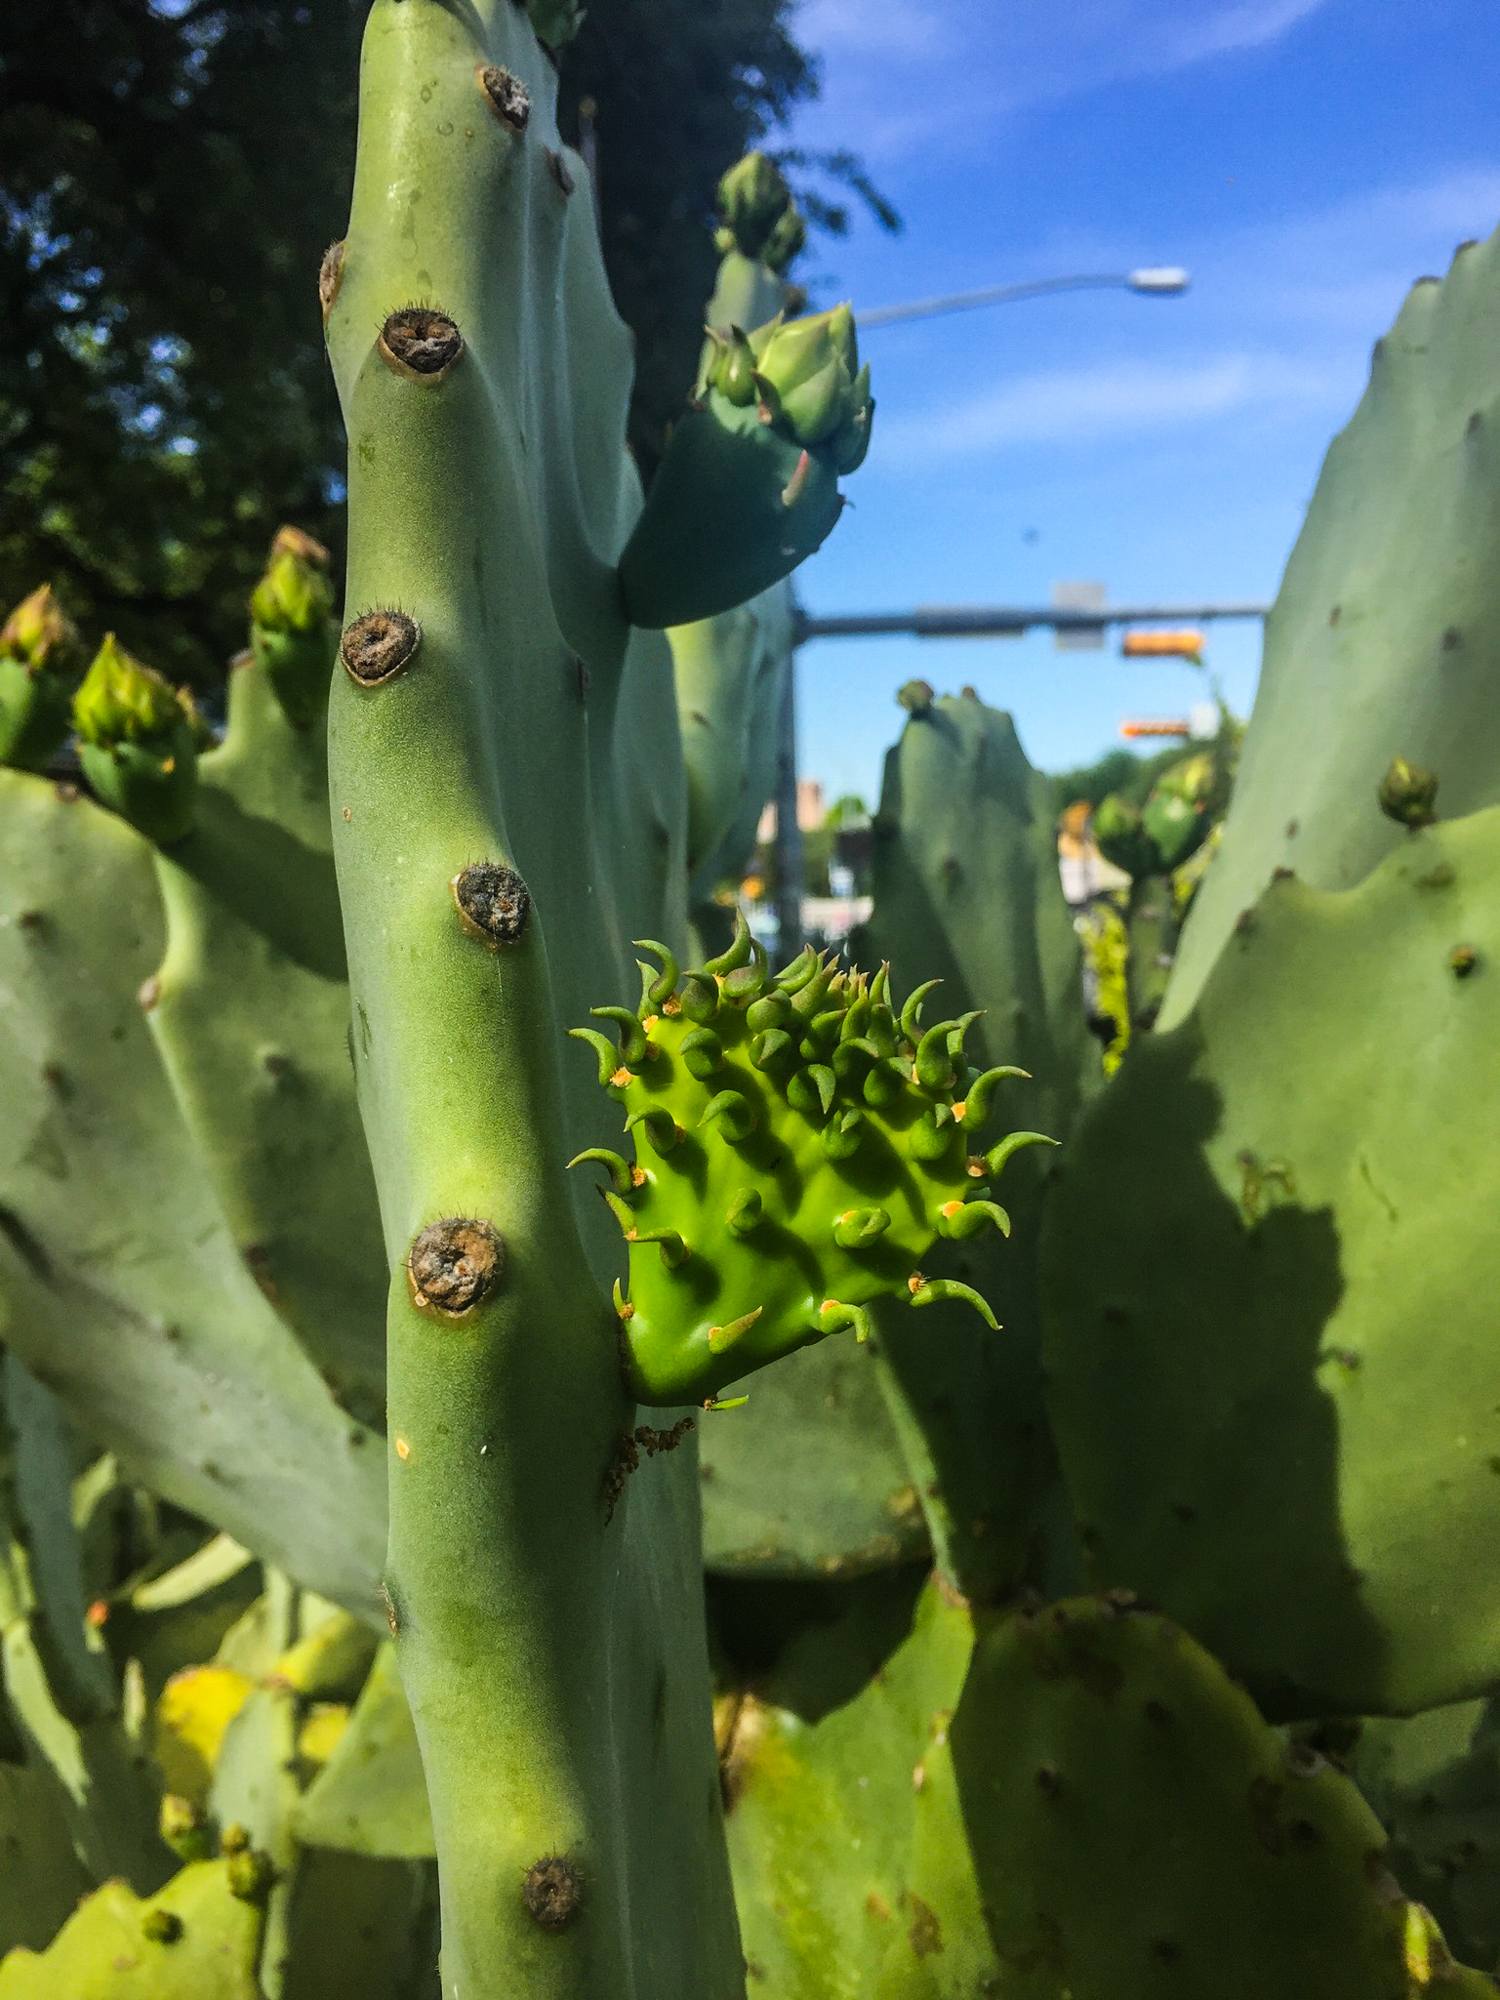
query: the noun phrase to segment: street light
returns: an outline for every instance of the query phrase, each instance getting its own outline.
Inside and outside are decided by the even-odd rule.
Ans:
[[[941,296],[905,304],[858,312],[856,316],[860,333],[872,328],[1058,292],[1087,289],[1125,289],[1149,296],[1179,296],[1189,288],[1190,274],[1180,267],[1143,267],[1124,273],[1073,274],[1012,284],[960,294]]]

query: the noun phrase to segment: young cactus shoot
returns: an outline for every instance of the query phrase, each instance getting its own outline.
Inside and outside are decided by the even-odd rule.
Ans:
[[[807,950],[775,978],[741,920],[729,951],[684,978],[667,948],[646,940],[662,968],[643,962],[640,1006],[592,1010],[619,1028],[619,1047],[596,1029],[571,1031],[596,1047],[601,1083],[624,1109],[636,1160],[599,1148],[577,1156],[608,1170],[604,1194],[630,1246],[630,1297],[616,1293],[628,1390],[640,1403],[671,1406],[702,1399],[784,1354],[845,1328],[867,1337],[869,1301],[895,1295],[920,1306],[942,1298],[965,1298],[994,1327],[985,1299],[958,1281],[923,1277],[919,1263],[936,1239],[963,1240],[990,1226],[1008,1234],[1008,1218],[989,1193],[1006,1160],[1023,1145],[1053,1142],[1039,1133],[1013,1133],[984,1151],[976,1141],[1000,1082],[1025,1073],[1008,1066],[971,1076],[962,1045],[976,1015],[920,1025],[929,982],[896,1008],[884,965],[871,977]]]

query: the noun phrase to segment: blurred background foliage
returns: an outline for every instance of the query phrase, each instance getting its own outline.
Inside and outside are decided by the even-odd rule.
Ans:
[[[0,604],[50,578],[87,631],[116,630],[126,645],[179,681],[211,685],[244,637],[245,603],[277,524],[292,519],[341,552],[343,437],[323,353],[314,279],[323,248],[342,231],[352,174],[358,45],[369,0],[12,0],[0,13]],[[791,37],[792,0],[600,0],[563,60],[562,130],[572,137],[585,99],[595,105],[605,258],[620,310],[636,334],[640,371],[631,418],[631,444],[647,478],[693,374],[716,258],[710,232],[713,189],[722,170],[818,90],[817,65]],[[887,227],[896,222],[850,153],[784,156],[813,222],[836,233],[849,226],[844,194],[865,200]]]

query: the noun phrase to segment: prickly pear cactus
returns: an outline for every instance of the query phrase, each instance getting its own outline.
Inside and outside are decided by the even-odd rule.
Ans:
[[[1445,812],[1464,815],[1500,799],[1500,705],[1494,697],[1500,648],[1500,584],[1490,555],[1500,535],[1500,379],[1494,367],[1495,329],[1500,320],[1500,241],[1461,245],[1445,278],[1419,280],[1375,352],[1366,396],[1330,450],[1266,629],[1264,663],[1223,845],[1184,932],[1161,1024],[1181,1022],[1201,991],[1238,918],[1283,865],[1318,889],[1342,889],[1360,882],[1401,838],[1399,827],[1362,809],[1395,755],[1412,760],[1441,775]]]
[[[72,698],[81,667],[77,636],[59,606],[49,585],[42,584],[11,612],[0,631],[0,764],[23,769],[40,769],[61,745],[71,726]]]
[[[1018,2000],[1119,2000],[1123,1997],[1212,1992],[1218,2000],[1416,2000],[1419,1995],[1493,1996],[1494,1982],[1455,1963],[1428,1911],[1406,1899],[1386,1869],[1382,1829],[1347,1777],[1316,1752],[1282,1745],[1246,1696],[1183,1631],[1121,1599],[1081,1599],[1014,1615],[980,1637],[951,1729],[953,1763],[982,1896],[1003,1969],[995,1991]]]
[[[14,1950],[0,1964],[0,2000],[153,2000],[253,2000],[263,2000],[257,1973],[265,1898],[236,1857],[187,1864],[156,1897],[140,1901],[123,1882],[110,1881],[85,1900],[45,1954]]]
[[[810,949],[775,979],[742,922],[734,948],[685,980],[664,946],[660,971],[645,964],[639,1009],[595,1008],[619,1025],[619,1046],[594,1030],[574,1030],[597,1047],[600,1081],[623,1107],[636,1150],[635,1164],[603,1148],[578,1156],[604,1166],[612,1184],[604,1192],[631,1249],[629,1297],[616,1293],[627,1379],[636,1401],[672,1406],[705,1397],[783,1354],[846,1328],[865,1339],[869,1301],[896,1294],[917,1307],[963,1298],[993,1325],[987,1302],[960,1280],[924,1277],[917,1264],[937,1239],[964,1242],[990,1227],[1009,1233],[1009,1219],[988,1193],[1008,1158],[1045,1135],[1014,1132],[983,1151],[978,1138],[1008,1069],[971,1076],[962,1044],[973,1017],[920,1024],[925,987],[895,1009],[887,971],[843,974]]]
[[[969,1036],[979,1064],[1023,1071],[1005,1086],[1005,1103],[1018,1122],[1065,1139],[1082,1098],[1098,1086],[1097,1058],[1083,1019],[1078,948],[1058,881],[1048,787],[1026,760],[1009,718],[966,693],[937,699],[924,684],[907,695],[911,710],[899,744],[889,753],[875,827],[873,918],[854,944],[872,958],[890,957],[897,980],[936,975],[943,981],[930,1003],[975,1020]],[[1016,1227],[1008,1245],[981,1236],[940,1246],[929,1269],[976,1287],[991,1303],[1003,1330],[997,1335],[951,1304],[935,1308],[936,1341],[899,1312],[879,1307],[880,1366],[942,1566],[967,1594],[986,1602],[1012,1594],[1026,1569],[1044,1495],[1055,1473],[1040,1396],[1035,1251],[1042,1185],[1053,1154],[1034,1150],[1018,1159],[1004,1197]]]
[[[1499,1081],[1488,993],[1500,962],[1500,808],[1412,831],[1357,889],[1329,894],[1289,877],[1272,884],[1232,937],[1191,1015],[1141,1042],[1080,1127],[1054,1184],[1043,1247],[1050,1408],[1094,1581],[1138,1590],[1207,1643],[1275,1716],[1405,1713],[1482,1693],[1500,1672],[1500,1606],[1487,1553],[1500,1529],[1500,1434],[1489,1304],[1500,1281],[1491,1215],[1500,1191],[1490,1150],[1465,1138]],[[1380,820],[1373,782],[1365,811]]]

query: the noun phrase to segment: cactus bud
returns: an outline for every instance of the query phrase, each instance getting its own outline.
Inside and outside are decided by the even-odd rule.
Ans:
[[[1164,872],[1164,859],[1144,822],[1140,808],[1118,795],[1109,795],[1095,811],[1093,817],[1094,838],[1104,858],[1137,880]]]
[[[930,714],[935,697],[933,687],[923,679],[913,679],[904,684],[898,691],[896,698],[899,704],[909,712],[914,719],[922,719]]]
[[[789,204],[775,225],[762,253],[762,259],[769,268],[779,274],[785,270],[806,245],[807,227],[804,219],[795,206]]]
[[[159,1829],[163,1840],[184,1862],[201,1860],[208,1857],[210,1850],[205,1814],[188,1799],[168,1792],[162,1798],[159,1816]]]
[[[1377,789],[1379,808],[1390,818],[1412,830],[1432,824],[1435,818],[1435,802],[1439,782],[1435,773],[1400,756],[1394,756]]]
[[[789,212],[795,216],[789,189],[778,167],[762,152],[752,151],[727,170],[717,188],[717,203],[723,226],[715,238],[722,251],[738,250],[742,255],[754,259],[762,256]]]
[[[192,826],[197,781],[197,759],[193,713],[163,676],[132,657],[108,634],[73,700],[73,720],[79,739],[83,774],[99,799],[152,841],[164,846],[183,838]]]
[[[269,568],[250,597],[252,654],[264,670],[289,721],[297,728],[308,728],[319,720],[326,705],[337,638],[332,587],[326,575],[330,555],[314,538],[293,527],[281,527],[273,541]]]
[[[30,770],[43,767],[68,734],[72,690],[77,680],[77,635],[61,610],[50,585],[44,584],[22,601],[0,629],[0,763]]]

